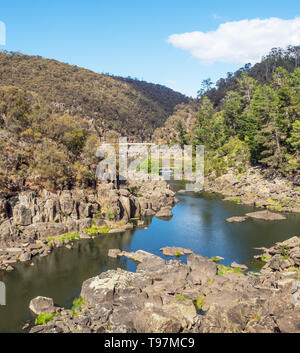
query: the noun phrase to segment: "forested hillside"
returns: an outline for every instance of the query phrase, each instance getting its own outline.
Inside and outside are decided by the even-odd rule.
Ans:
[[[186,97],[166,87],[128,79],[123,79],[93,72],[85,69],[36,56],[29,56],[16,53],[0,52],[0,86],[15,86],[31,94],[40,105],[48,105],[54,113],[67,113],[73,115],[79,115],[90,120],[94,119],[101,132],[113,131],[129,136],[134,136],[141,139],[149,139],[155,128],[162,126],[164,122],[171,113],[176,105],[187,101]]]
[[[214,98],[218,88],[202,91],[198,99],[191,104],[181,106],[181,111],[192,112],[193,126],[188,126],[185,114],[175,112],[167,121],[164,128],[157,129],[154,134],[157,140],[164,136],[169,143],[192,144],[204,144],[206,148],[206,173],[214,172],[218,175],[225,173],[231,167],[235,167],[239,174],[249,165],[259,165],[267,169],[270,175],[280,174],[292,178],[298,178],[300,167],[300,73],[299,62],[295,62],[289,66],[288,61],[277,61],[285,66],[274,67],[273,73],[268,76],[268,80],[256,79],[252,77],[254,71],[239,72],[234,74],[234,85],[227,85],[227,89],[221,94],[225,96],[219,104],[209,98]],[[265,65],[266,58],[261,63],[255,66],[257,70]]]
[[[124,80],[106,75],[100,75],[88,70],[51,60],[14,53],[0,52],[0,194],[10,194],[24,189],[45,187],[50,190],[69,188],[76,186],[86,187],[95,183],[95,172],[98,161],[94,154],[101,140],[122,135],[137,141],[149,140],[155,128],[161,126],[177,104],[187,101],[186,97],[165,87],[128,79]]]
[[[212,102],[215,107],[220,110],[222,107],[226,93],[230,90],[237,90],[239,85],[238,80],[244,73],[248,73],[248,75],[256,80],[260,83],[265,84],[270,84],[273,79],[273,74],[277,68],[282,67],[290,73],[294,71],[295,69],[300,67],[300,46],[296,47],[290,46],[287,49],[277,48],[272,49],[267,55],[262,58],[261,62],[257,63],[252,67],[251,64],[247,64],[243,67],[233,73],[228,73],[226,78],[220,78],[216,83],[214,88],[213,83],[209,78],[202,82],[202,86],[198,93],[200,97],[205,94]]]

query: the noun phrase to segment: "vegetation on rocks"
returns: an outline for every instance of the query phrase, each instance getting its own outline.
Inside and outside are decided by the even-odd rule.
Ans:
[[[59,316],[59,313],[42,313],[38,315],[35,320],[35,325],[45,325],[49,322],[53,320],[53,318]]]

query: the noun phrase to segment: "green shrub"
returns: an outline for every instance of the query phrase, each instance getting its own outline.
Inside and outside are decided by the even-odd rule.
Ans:
[[[215,257],[213,256],[212,255],[211,260],[216,263],[220,262],[220,258],[219,257]]]
[[[107,234],[111,231],[109,230],[115,229],[115,227],[105,226],[98,227],[94,225],[90,228],[87,228],[83,230],[89,234],[89,235],[93,237],[97,236],[99,232],[103,234]]]
[[[199,311],[202,311],[202,308],[205,301],[205,297],[204,296],[200,296],[200,298],[199,296],[195,303],[196,306]]]
[[[50,314],[44,313],[40,313],[35,320],[35,325],[46,325],[49,321],[53,320],[53,318],[58,316],[61,314],[57,313],[56,314],[54,313]]]
[[[190,298],[188,298],[180,294],[176,296],[176,300],[186,301]]]

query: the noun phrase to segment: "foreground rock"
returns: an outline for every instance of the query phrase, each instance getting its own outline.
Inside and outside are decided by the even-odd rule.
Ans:
[[[248,333],[300,332],[299,266],[300,262],[299,245],[299,238],[295,237],[268,249],[263,249],[270,258],[269,263],[260,273],[245,275],[240,265],[233,263],[233,267],[218,265],[211,260],[196,254],[189,254],[187,264],[177,260],[166,261],[152,254],[142,251],[131,253],[122,252],[122,256],[126,256],[138,262],[136,273],[120,270],[110,270],[86,281],[82,285],[81,296],[85,300],[75,316],[71,310],[61,308],[59,315],[45,325],[32,328],[31,332],[52,333],[56,332],[125,333],[175,333],[184,332],[198,333],[250,332]],[[289,255],[291,268],[278,267],[275,262],[285,261]],[[283,248],[286,251],[284,255],[280,252]]]

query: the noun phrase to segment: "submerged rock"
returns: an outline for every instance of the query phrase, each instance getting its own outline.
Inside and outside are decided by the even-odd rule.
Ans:
[[[173,215],[172,210],[169,208],[165,208],[167,207],[163,208],[158,212],[156,213],[156,217],[159,218],[171,218]]]
[[[251,218],[258,219],[266,220],[270,221],[277,220],[285,220],[286,218],[286,217],[280,214],[274,213],[267,210],[265,211],[261,211],[249,213],[246,214],[246,216]]]
[[[193,253],[191,250],[182,248],[180,247],[163,247],[165,248],[161,248],[160,250],[165,256],[170,257],[186,255],[189,255]]]
[[[235,262],[234,261],[231,265],[232,268],[240,268],[242,270],[248,270],[248,267],[247,266],[243,264],[239,264]]]
[[[249,218],[246,216],[237,217],[239,216],[235,217],[232,217],[225,220],[229,223],[241,223],[247,220]]]

